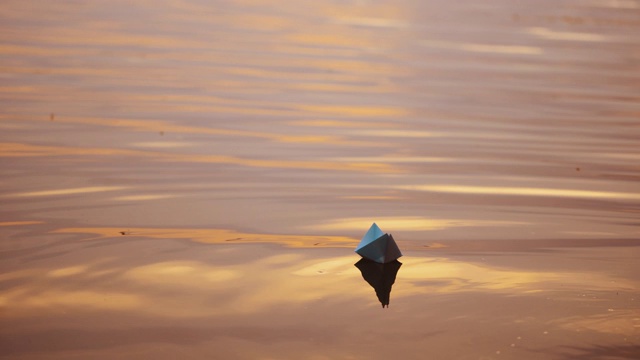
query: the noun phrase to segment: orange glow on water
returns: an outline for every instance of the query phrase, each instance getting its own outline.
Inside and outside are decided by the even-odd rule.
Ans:
[[[265,244],[267,243],[284,245],[290,247],[301,248],[324,247],[351,247],[357,245],[357,240],[348,237],[340,236],[324,236],[302,235],[246,233],[225,229],[189,229],[153,228],[128,228],[124,232],[122,228],[95,228],[88,227],[84,228],[64,228],[53,231],[54,233],[75,234],[91,234],[90,239],[118,237],[122,235],[149,238],[164,239],[168,238],[181,239],[185,239],[197,242],[214,244],[259,243]]]
[[[87,147],[79,148],[56,146],[44,146],[13,143],[0,143],[0,156],[13,157],[58,156],[74,155],[82,157],[93,156],[132,156],[144,158],[149,158],[159,161],[169,161],[203,163],[214,163],[256,167],[308,169],[344,171],[378,172],[393,173],[399,171],[393,167],[385,163],[363,162],[298,161],[290,160],[270,160],[243,158],[230,156],[216,155],[182,154],[135,150],[100,148],[91,148]]]
[[[640,200],[640,194],[632,193],[570,189],[539,188],[519,187],[500,187],[468,186],[446,185],[417,185],[415,186],[402,186],[397,188],[409,190],[465,194],[496,195],[544,196],[553,197],[563,197],[576,198],[599,199],[636,200]]]

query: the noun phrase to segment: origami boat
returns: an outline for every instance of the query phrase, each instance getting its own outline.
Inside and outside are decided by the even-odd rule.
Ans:
[[[390,234],[383,233],[376,223],[373,223],[354,251],[363,257],[378,263],[387,263],[395,260],[402,256],[402,254],[399,249],[393,238]]]

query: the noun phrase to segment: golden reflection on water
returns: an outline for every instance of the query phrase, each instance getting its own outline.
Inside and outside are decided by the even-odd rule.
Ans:
[[[176,195],[166,194],[149,194],[145,195],[138,195],[120,196],[113,198],[113,200],[118,201],[147,201],[163,199],[168,199],[173,197]]]
[[[300,105],[296,107],[300,109],[305,113],[320,114],[320,116],[329,114],[353,117],[399,117],[407,115],[407,111],[403,109],[390,107],[368,106],[354,106],[316,105]]]
[[[225,129],[219,129],[208,127],[201,127],[178,125],[163,121],[123,119],[118,118],[114,119],[69,117],[65,116],[56,118],[56,122],[76,124],[93,125],[116,127],[120,127],[134,131],[188,134],[207,134],[212,135],[237,137],[258,138],[276,141],[296,143],[313,143],[318,142],[326,144],[346,144],[341,138],[326,136],[304,135],[298,136],[279,133],[274,133]],[[31,117],[20,119],[24,121],[44,121],[46,120]]]
[[[527,30],[530,34],[547,39],[556,40],[572,41],[595,42],[600,42],[608,40],[606,36],[599,34],[556,31],[546,28],[537,28],[531,28]]]
[[[531,196],[566,197],[593,199],[610,199],[634,201],[635,200],[640,200],[640,194],[636,193],[613,192],[605,191],[597,191],[570,189],[539,188],[517,187],[491,187],[475,186],[453,185],[418,185],[414,186],[401,186],[397,188],[408,190],[452,193],[469,194],[492,195],[508,195]]]
[[[388,128],[392,128],[400,126],[400,125],[396,123],[384,122],[379,122],[361,121],[361,122],[341,120],[320,120],[302,120],[290,122],[293,125],[298,126],[321,127],[349,128],[360,128],[367,129],[381,127]]]
[[[585,279],[584,274],[562,271],[524,271],[506,268],[500,268],[473,263],[461,262],[443,258],[432,257],[427,259],[423,258],[403,258],[403,265],[401,277],[412,284],[410,292],[427,293],[445,293],[465,291],[477,291],[481,289],[496,291],[506,291],[513,293],[524,292],[528,293],[545,291],[554,284],[562,283],[566,286],[576,287],[587,286],[593,290],[608,289],[612,287],[636,286],[633,281],[612,284],[610,276],[599,274],[591,274]],[[427,280],[441,280],[433,286],[423,285],[421,281],[427,282]]]
[[[0,222],[0,226],[20,226],[29,225],[40,224],[43,222],[41,221],[10,221],[6,222]]]
[[[73,195],[77,194],[96,193],[101,192],[114,191],[126,189],[126,187],[110,186],[102,186],[100,187],[89,187],[71,188],[65,189],[45,190],[39,191],[25,192],[13,194],[9,194],[6,196],[15,197],[33,197],[52,196]]]
[[[446,42],[434,40],[422,41],[422,45],[429,48],[458,50],[470,52],[483,53],[490,53],[510,55],[539,55],[544,53],[543,49],[538,47],[515,45],[500,45],[486,44],[470,43],[450,42]]]
[[[185,239],[201,243],[217,244],[232,243],[267,243],[278,244],[290,247],[300,248],[323,247],[353,247],[358,244],[356,239],[343,236],[326,236],[274,234],[245,233],[227,229],[196,229],[188,228],[182,229],[158,228],[106,228],[78,227],[80,228],[63,228],[55,230],[54,233],[73,234],[87,234],[96,235],[89,239],[111,238],[120,234],[130,236],[161,239]]]
[[[350,284],[344,282],[345,277],[353,278],[352,257],[312,263],[299,256],[286,258],[286,264],[279,255],[251,263],[225,267],[190,261],[176,261],[156,263],[124,269],[114,269],[109,278],[119,284],[117,292],[102,289],[101,279],[104,275],[104,269],[95,270],[93,265],[82,265],[71,268],[52,269],[33,276],[19,276],[33,284],[17,288],[0,295],[0,305],[14,316],[24,316],[54,308],[75,307],[76,312],[86,308],[90,309],[131,310],[166,317],[225,315],[262,312],[275,305],[304,303],[327,297],[328,285],[338,282],[337,286],[332,286],[331,294],[340,297],[351,297],[361,295],[365,292],[352,289]],[[79,282],[83,279],[93,279],[95,286],[88,286],[81,289],[50,289],[42,284],[46,277],[65,278]],[[198,299],[215,289],[231,297],[230,301],[216,302],[215,307]],[[315,268],[319,266],[332,276],[325,276],[310,282],[307,277],[319,274],[314,270],[309,274],[307,265]],[[157,297],[158,292],[170,292],[175,294],[169,298]],[[174,307],[175,302],[180,302],[184,306]]]
[[[122,267],[110,267],[104,264],[84,263],[68,267],[35,269],[27,273],[8,273],[3,276],[21,280],[22,285],[0,294],[0,304],[11,317],[31,316],[49,309],[73,308],[77,311],[105,309],[114,310],[133,310],[165,317],[226,315],[263,312],[276,305],[311,303],[323,299],[334,301],[343,298],[371,299],[371,294],[367,286],[357,286],[361,280],[358,270],[353,266],[356,256],[348,256],[310,259],[301,254],[273,255],[237,265],[215,265],[197,261],[169,261]],[[560,285],[577,289],[587,286],[592,292],[637,286],[635,282],[621,280],[596,272],[588,274],[565,271],[517,270],[436,257],[426,258],[406,257],[392,293],[395,302],[421,294],[447,294],[485,292],[503,292],[513,296],[547,291]],[[228,300],[217,301],[214,307],[202,299],[211,291]],[[117,285],[113,291],[113,286],[105,287],[105,281]],[[66,286],[56,286],[58,281],[65,281]],[[588,324],[590,320],[584,319],[576,323]],[[163,293],[171,293],[170,297],[157,296]],[[176,308],[175,303],[183,304]]]
[[[525,225],[525,222],[493,221],[455,219],[434,219],[412,216],[414,217],[379,217],[374,220],[381,226],[396,231],[424,231],[441,230],[449,228],[466,227],[477,227],[488,226],[492,227]],[[345,218],[343,219],[337,219],[325,223],[312,226],[311,228],[317,230],[350,230],[367,229],[373,221],[369,218]]]
[[[150,158],[160,161],[228,164],[252,167],[307,169],[373,172],[394,173],[399,171],[388,164],[369,162],[315,161],[274,160],[242,158],[230,156],[216,155],[184,154],[163,152],[105,148],[93,148],[85,147],[79,148],[56,146],[44,146],[15,143],[0,143],[0,156],[13,157],[60,156],[73,155],[83,157],[91,155],[96,156],[132,156],[144,158]]]
[[[53,310],[68,309],[75,309],[75,311],[100,310],[118,310],[139,309],[144,307],[144,302],[138,296],[120,293],[85,290],[66,290],[48,289],[27,286],[25,287],[11,290],[3,293],[0,297],[0,306],[11,312],[7,317],[17,317],[32,316]],[[38,296],[32,296],[35,292]],[[109,302],[104,300],[109,298]]]

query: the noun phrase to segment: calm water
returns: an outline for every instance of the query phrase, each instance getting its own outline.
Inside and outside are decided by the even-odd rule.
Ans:
[[[452,359],[611,359],[640,357],[640,248],[640,0],[507,1],[229,1],[8,1],[0,9],[0,318],[0,355],[12,358],[115,358],[354,359],[382,357]],[[382,310],[373,288],[362,278],[353,249],[373,220],[394,236],[405,255],[393,286],[390,308]]]

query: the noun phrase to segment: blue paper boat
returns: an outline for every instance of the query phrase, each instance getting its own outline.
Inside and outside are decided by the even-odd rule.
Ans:
[[[402,256],[402,254],[399,249],[392,236],[381,231],[377,224],[373,223],[354,251],[363,257],[378,263],[387,263],[395,260]]]

